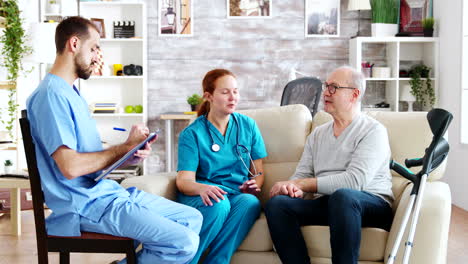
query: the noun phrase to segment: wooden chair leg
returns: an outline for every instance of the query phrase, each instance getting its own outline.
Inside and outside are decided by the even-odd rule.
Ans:
[[[128,250],[126,254],[127,264],[137,264],[136,255],[135,251],[132,246],[132,248],[129,250]]]
[[[69,264],[70,262],[70,252],[60,252],[60,264]]]
[[[38,264],[48,264],[48,254],[47,250],[40,250],[39,248],[38,253]]]

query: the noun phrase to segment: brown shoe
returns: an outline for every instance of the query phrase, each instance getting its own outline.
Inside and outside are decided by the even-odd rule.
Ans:
[[[115,260],[110,263],[111,264],[118,264],[120,260]]]

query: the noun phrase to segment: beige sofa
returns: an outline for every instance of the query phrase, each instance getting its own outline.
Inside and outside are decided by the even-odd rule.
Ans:
[[[332,119],[328,114],[321,112],[316,115],[313,122],[309,110],[303,105],[292,105],[283,107],[243,111],[243,113],[255,119],[262,133],[268,152],[268,157],[264,160],[265,176],[265,181],[260,198],[263,205],[268,199],[269,190],[275,182],[288,179],[292,175],[301,156],[306,138],[314,128]],[[445,168],[445,162],[430,175],[425,191],[410,263],[446,263],[447,242],[451,210],[451,197],[448,185],[437,180],[443,176]],[[407,158],[422,157],[425,149],[433,138],[426,119],[426,113],[418,112],[407,113],[385,112],[371,112],[367,113],[381,122],[388,130],[393,159],[401,163]],[[393,224],[390,232],[375,228],[363,228],[359,263],[383,263],[390,252],[402,219],[404,211],[409,201],[409,196],[412,186],[406,179],[394,174],[393,181],[393,190],[396,200],[393,206],[395,213]],[[263,213],[253,227],[247,237],[233,257],[231,263],[249,263],[264,264],[281,263],[273,248],[265,217]],[[175,179],[176,172],[156,175],[150,175],[126,179],[122,184],[125,187],[134,186],[151,193],[174,199],[176,194]],[[329,229],[325,226],[308,226],[303,228],[303,232],[308,248],[312,263],[331,263],[331,252],[329,242]],[[404,249],[402,242],[396,262],[400,264]]]

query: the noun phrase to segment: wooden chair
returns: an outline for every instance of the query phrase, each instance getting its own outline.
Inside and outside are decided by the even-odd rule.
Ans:
[[[48,263],[48,252],[60,252],[60,264],[68,264],[70,261],[70,252],[99,253],[126,253],[127,259],[127,263],[132,264],[136,264],[136,257],[133,238],[118,237],[110,235],[86,232],[81,232],[81,237],[64,237],[47,235],[46,230],[44,211],[44,197],[41,186],[40,175],[38,170],[34,143],[31,135],[30,126],[26,110],[23,110],[20,122],[29,173],[31,189],[33,200],[33,205],[36,233],[38,256],[38,264],[44,264]]]

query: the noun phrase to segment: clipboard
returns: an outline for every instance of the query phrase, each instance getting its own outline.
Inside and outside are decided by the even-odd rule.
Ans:
[[[139,150],[144,148],[145,144],[153,139],[157,136],[158,132],[154,132],[149,134],[147,138],[141,142],[136,146],[128,152],[121,158],[114,163],[106,169],[102,171],[102,172],[98,177],[93,180],[98,181],[109,174],[111,172],[122,165],[122,164],[130,158]]]

